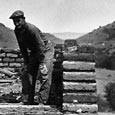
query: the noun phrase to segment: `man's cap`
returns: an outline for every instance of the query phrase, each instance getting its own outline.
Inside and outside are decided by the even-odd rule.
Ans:
[[[18,11],[13,12],[11,16],[10,15],[9,19],[12,19],[20,17],[24,17],[24,12],[20,10],[16,10]]]

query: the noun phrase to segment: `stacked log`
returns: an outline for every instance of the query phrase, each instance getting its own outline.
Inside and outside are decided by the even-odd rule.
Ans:
[[[58,110],[57,110],[55,106],[52,106],[52,107],[48,105],[24,105],[16,104],[12,103],[13,104],[9,103],[11,104],[8,104],[4,105],[6,104],[0,105],[0,115],[62,115],[62,113]]]
[[[83,52],[78,54],[68,53],[64,53],[63,54],[62,49],[57,49],[56,51],[55,49],[54,66],[52,76],[52,84],[51,88],[49,104],[54,105],[55,105],[63,110],[64,114],[65,115],[78,115],[76,114],[83,115],[96,115],[98,110],[97,103],[96,105],[97,100],[96,85],[95,75],[96,76],[95,72],[95,68],[94,55],[89,53],[83,53]],[[1,49],[0,54],[0,64],[1,72],[5,72],[6,75],[6,71],[4,71],[4,68],[9,68],[13,69],[22,67],[23,61],[19,51],[10,50],[6,49],[5,50]],[[43,112],[43,114],[50,114],[61,115],[61,113],[56,113],[56,112],[53,107],[54,112],[48,113],[51,111],[49,110],[45,113],[44,112],[44,110],[40,112]],[[9,110],[10,108],[12,112],[16,108],[20,108],[20,110],[23,109],[22,105],[18,107],[18,105],[17,104],[15,108],[13,105],[11,109],[9,105]],[[35,110],[35,109],[32,105],[29,109],[27,106],[28,111],[29,110],[28,114],[30,114],[30,108],[31,110]],[[37,112],[40,106],[37,105]],[[10,75],[10,73],[12,77],[12,73],[11,72],[7,75]],[[2,109],[3,111],[3,106],[1,106],[0,109]],[[3,82],[7,82],[5,81],[0,81]],[[5,107],[7,106],[4,106],[5,110],[6,109]],[[38,114],[39,113],[35,114],[38,115]],[[10,82],[12,81],[7,81]],[[43,108],[45,107],[44,105]],[[25,107],[24,110],[25,112]]]
[[[96,115],[98,110],[97,103],[96,105],[97,99],[96,86],[96,82],[95,75],[96,77],[95,70],[95,64],[94,59],[95,61],[93,54],[80,54],[64,53],[63,56],[64,59],[63,64],[63,107],[64,115],[78,115],[76,114],[85,115]]]

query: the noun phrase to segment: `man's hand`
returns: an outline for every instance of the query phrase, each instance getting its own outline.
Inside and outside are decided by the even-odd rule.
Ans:
[[[48,70],[45,63],[41,63],[39,66],[39,69],[42,75],[47,75],[48,74]]]
[[[27,71],[27,64],[24,64],[22,67],[22,71]]]

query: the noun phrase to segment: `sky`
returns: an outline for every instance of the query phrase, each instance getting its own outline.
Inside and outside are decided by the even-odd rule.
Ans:
[[[0,23],[2,23],[6,26],[12,29],[14,29],[14,26],[12,20],[10,19],[9,18],[12,13],[17,10],[23,10],[26,18],[26,21],[31,23],[37,26],[41,31],[46,32],[52,33],[65,32],[69,32],[84,33],[93,31],[93,30],[98,28],[100,26],[104,26],[107,24],[112,23],[115,19],[115,0],[0,0],[0,15],[1,13],[0,19]]]

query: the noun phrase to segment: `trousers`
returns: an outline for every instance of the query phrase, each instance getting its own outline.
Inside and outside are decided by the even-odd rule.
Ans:
[[[29,62],[27,68],[27,70],[23,72],[22,77],[21,75],[22,87],[22,94],[27,95],[28,95],[28,102],[32,103],[34,102],[35,90],[36,80],[39,80],[40,82],[40,86],[38,94],[38,103],[40,103],[47,104],[47,103],[49,96],[50,89],[51,85],[52,77],[53,65],[54,51],[54,47],[51,45],[49,49],[45,52],[45,63],[48,70],[47,79],[43,80],[42,81],[42,76],[39,71],[39,66],[40,62],[39,64],[36,54],[30,54],[29,58]]]

